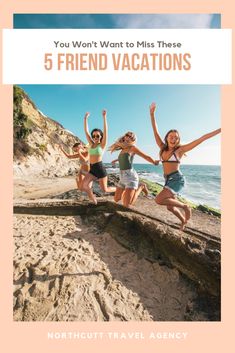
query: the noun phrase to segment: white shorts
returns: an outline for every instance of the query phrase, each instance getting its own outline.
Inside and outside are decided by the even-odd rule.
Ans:
[[[121,170],[120,173],[120,180],[117,186],[120,188],[124,189],[128,188],[133,189],[138,189],[139,183],[139,178],[137,172],[133,169],[130,169],[126,170]]]

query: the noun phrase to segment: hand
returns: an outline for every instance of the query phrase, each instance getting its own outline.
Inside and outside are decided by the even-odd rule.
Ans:
[[[90,115],[90,113],[88,112],[86,112],[84,119],[87,119]]]
[[[156,103],[153,102],[150,106],[150,113],[151,115],[155,113],[157,107]]]
[[[154,165],[158,165],[159,164],[159,160],[155,160],[154,163]]]
[[[104,110],[102,112],[103,117],[106,118],[107,114],[107,112],[108,111]]]

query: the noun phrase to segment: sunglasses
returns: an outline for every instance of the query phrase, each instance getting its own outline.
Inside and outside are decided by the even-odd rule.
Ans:
[[[125,137],[133,138],[134,137],[130,134],[125,134]]]
[[[102,136],[98,135],[95,134],[91,136],[94,138],[100,138]]]

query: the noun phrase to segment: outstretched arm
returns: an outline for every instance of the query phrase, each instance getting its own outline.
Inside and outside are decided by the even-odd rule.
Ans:
[[[86,135],[87,141],[91,144],[93,144],[93,141],[90,135],[88,125],[88,118],[90,114],[87,112],[84,117],[84,130]]]
[[[220,133],[221,131],[220,127],[219,129],[213,131],[204,135],[197,139],[187,144],[183,145],[182,144],[179,148],[179,153],[182,154],[183,154],[191,150],[197,146],[204,141]]]
[[[152,103],[150,107],[150,114],[152,126],[154,134],[154,135],[156,142],[160,149],[163,147],[164,143],[162,140],[158,131],[158,129],[155,117],[156,105],[155,103]]]
[[[159,161],[153,159],[149,156],[145,154],[137,148],[138,147],[133,146],[130,151],[135,154],[139,155],[140,157],[144,159],[150,163],[154,164],[155,165],[159,164]]]
[[[58,146],[63,153],[67,158],[72,159],[80,158],[80,154],[75,154],[71,155],[65,152],[63,148],[59,145],[60,146]]]
[[[107,125],[107,111],[105,110],[103,110],[102,113],[104,125],[103,130],[103,138],[101,143],[101,147],[104,149],[106,147],[107,141],[108,128]]]

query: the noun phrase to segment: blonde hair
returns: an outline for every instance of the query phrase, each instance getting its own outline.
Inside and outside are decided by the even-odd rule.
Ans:
[[[135,145],[137,141],[137,139],[136,135],[132,132],[128,131],[122,136],[117,139],[108,149],[112,154],[115,151],[121,150],[127,147],[130,147]],[[126,134],[131,136],[131,140],[130,142],[126,142],[125,139]]]

